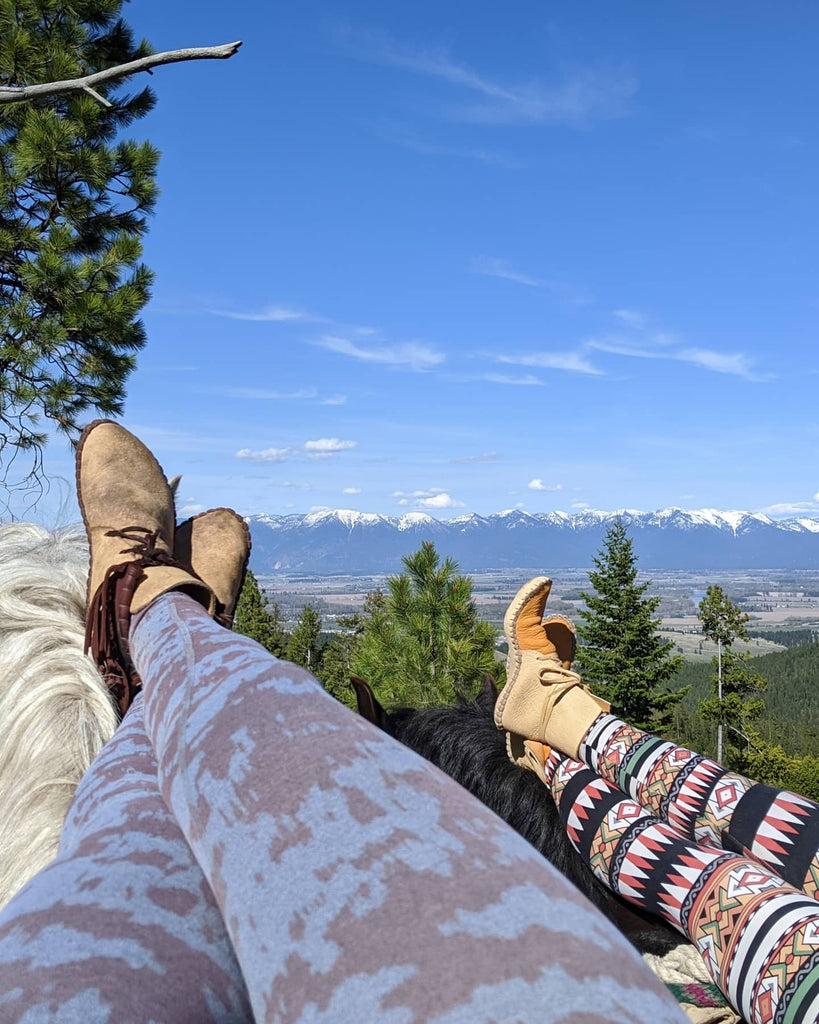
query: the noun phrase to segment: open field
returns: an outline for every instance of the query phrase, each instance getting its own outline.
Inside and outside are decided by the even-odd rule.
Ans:
[[[713,655],[715,648],[701,637],[695,609],[710,584],[719,584],[750,616],[749,629],[819,628],[819,571],[734,570],[729,572],[653,572],[649,592],[661,597],[659,612],[662,622],[662,631],[689,660],[707,660]],[[321,614],[326,628],[333,629],[339,615],[348,615],[361,610],[367,593],[386,586],[385,576],[313,576],[278,574],[259,578],[271,600],[278,600],[285,619],[292,624],[302,607],[310,602]],[[519,569],[472,574],[474,598],[481,617],[493,622],[500,629],[505,608],[520,585],[536,574],[537,570]],[[580,592],[588,588],[588,569],[564,570],[555,578],[548,609],[576,619],[583,604]],[[767,639],[753,639],[748,647],[752,654],[762,654],[783,648]]]

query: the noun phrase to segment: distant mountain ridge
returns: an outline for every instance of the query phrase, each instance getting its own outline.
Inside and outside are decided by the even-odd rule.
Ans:
[[[346,510],[330,510],[281,516],[263,513],[248,518],[253,540],[251,567],[261,575],[278,571],[324,574],[389,573],[401,569],[401,557],[419,548],[424,540],[433,540],[441,554],[456,558],[465,572],[510,568],[564,568],[589,566],[600,548],[606,529],[619,517],[628,526],[642,570],[819,568],[819,518],[801,517],[776,521],[759,512],[669,509],[642,513],[634,510],[530,513],[513,508],[484,517],[473,513],[442,521],[419,511],[393,517]]]

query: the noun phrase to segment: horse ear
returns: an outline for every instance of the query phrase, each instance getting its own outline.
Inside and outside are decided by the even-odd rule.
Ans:
[[[351,676],[350,681],[356,693],[358,711],[360,715],[385,732],[391,733],[388,723],[388,715],[375,696],[371,687],[363,678],[356,676]]]
[[[497,700],[499,693],[494,677],[489,673],[485,673],[479,694],[479,700],[481,703],[486,702],[490,704],[493,709]]]

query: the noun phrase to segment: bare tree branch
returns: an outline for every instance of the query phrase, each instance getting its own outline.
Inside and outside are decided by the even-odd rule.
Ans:
[[[113,105],[94,90],[93,86],[166,64],[199,59],[225,59],[234,55],[242,44],[240,40],[219,46],[186,48],[154,54],[75,79],[24,86],[0,86],[0,104],[14,103],[45,96],[78,91],[87,91],[106,106]]]

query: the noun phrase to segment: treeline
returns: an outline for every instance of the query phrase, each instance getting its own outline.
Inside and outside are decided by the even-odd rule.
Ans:
[[[793,755],[812,755],[819,752],[819,644],[813,643],[750,659],[754,670],[769,682],[764,693],[765,708],[756,729],[766,742],[781,745]],[[708,696],[711,690],[714,670],[712,664],[687,662],[680,670],[674,682],[691,687],[675,716],[674,729],[682,742],[703,753],[714,754],[713,728],[699,719],[697,713],[698,702]]]
[[[819,638],[819,630],[808,628],[784,629],[748,629],[749,637],[767,640],[787,648],[795,647],[817,642]]]
[[[278,602],[269,600],[252,571],[248,570],[235,614],[234,629],[258,642],[276,657],[284,659],[309,669],[333,695],[349,704],[349,677],[351,673],[351,652],[356,642],[360,624],[360,616],[338,617],[339,631],[325,633],[319,611],[311,604],[305,605],[301,610],[293,628],[287,631]]]

